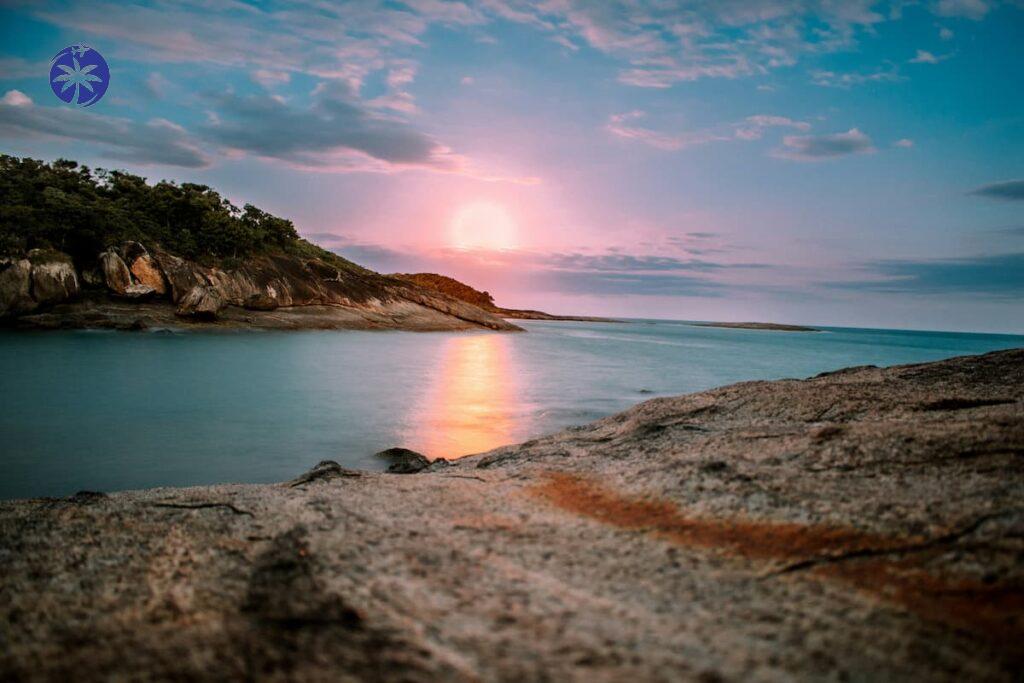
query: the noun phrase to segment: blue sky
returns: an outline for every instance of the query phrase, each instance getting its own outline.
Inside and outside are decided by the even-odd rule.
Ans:
[[[237,0],[113,3],[71,2],[4,2],[0,8],[0,150],[47,159],[70,157],[94,166],[210,184],[238,203],[250,202],[294,220],[300,232],[326,247],[384,272],[429,270],[450,274],[493,293],[501,304],[589,314],[1016,332],[1024,332],[1024,4],[991,0],[944,0],[888,3],[775,0],[585,2],[576,0],[453,2],[244,2]],[[100,51],[111,67],[106,97],[86,110],[62,104],[48,88],[48,62],[61,48],[82,41]]]

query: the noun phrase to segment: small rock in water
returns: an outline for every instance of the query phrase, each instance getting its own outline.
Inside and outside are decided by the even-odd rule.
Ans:
[[[329,480],[341,477],[358,477],[362,475],[357,471],[344,468],[334,461],[328,460],[320,461],[320,462],[310,470],[293,480],[288,482],[288,486],[293,487],[317,481]]]
[[[410,474],[419,472],[427,468],[431,464],[430,460],[420,453],[401,447],[394,447],[375,453],[376,457],[380,457],[386,459],[391,463],[387,470],[389,473],[402,474]]]

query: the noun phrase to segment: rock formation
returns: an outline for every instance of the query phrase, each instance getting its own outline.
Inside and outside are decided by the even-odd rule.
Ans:
[[[141,284],[150,287],[157,295],[164,295],[167,291],[167,284],[162,272],[151,256],[147,253],[139,256],[132,262],[129,270],[136,281]]]
[[[0,317],[7,316],[13,316],[34,310],[39,304],[31,297],[31,279],[32,263],[27,259],[5,258],[0,260]]]
[[[125,295],[132,282],[132,275],[124,261],[114,250],[109,250],[99,255],[99,264],[103,274],[106,286],[113,295]]]
[[[37,305],[43,306],[74,299],[79,295],[79,281],[75,270],[69,259],[65,260],[53,256],[39,250],[33,250],[28,253],[29,261],[33,263],[31,270],[31,290],[32,298]]]
[[[30,254],[29,259],[0,259],[0,319],[23,327],[110,327],[135,329],[155,325],[174,324],[170,312],[191,324],[221,324],[292,329],[306,327],[340,328],[455,329],[479,327],[501,330],[519,329],[494,314],[450,296],[407,282],[386,277],[339,259],[337,263],[285,254],[253,257],[232,268],[201,265],[157,248],[150,250],[138,242],[127,242],[98,254],[96,271],[87,266],[80,274],[65,255],[55,252]],[[87,290],[82,292],[79,282],[85,283]]]
[[[385,460],[389,463],[387,471],[394,474],[411,474],[420,472],[430,466],[431,462],[427,457],[415,451],[406,448],[398,447],[394,447],[379,452],[374,455]]]
[[[0,680],[206,679],[476,681],[1019,680],[1024,657],[1024,349],[886,369],[856,368],[801,381],[747,382],[687,396],[655,399],[598,422],[409,475],[355,472],[327,460],[292,482],[276,485],[225,485],[0,502]]]
[[[589,316],[555,315],[536,310],[510,309],[497,306],[490,292],[477,290],[453,278],[433,273],[395,273],[391,277],[409,282],[471,304],[503,318],[514,319],[597,322],[621,322],[614,319]]]
[[[202,320],[215,320],[219,312],[225,307],[226,303],[217,288],[210,285],[195,285],[178,302],[176,313],[180,316],[191,317]]]

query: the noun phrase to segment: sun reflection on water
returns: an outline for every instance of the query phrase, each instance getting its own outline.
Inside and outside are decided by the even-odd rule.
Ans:
[[[523,412],[518,400],[521,378],[515,370],[509,341],[506,335],[486,333],[454,337],[446,342],[434,380],[419,404],[412,408],[410,446],[431,458],[443,457],[450,459],[487,451],[518,440],[523,427],[518,418]]]

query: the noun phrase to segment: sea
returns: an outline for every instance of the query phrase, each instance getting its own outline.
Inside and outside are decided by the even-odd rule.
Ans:
[[[819,332],[789,332],[702,327],[683,321],[632,320],[620,323],[519,321],[527,333],[464,332],[442,333],[327,331],[0,332],[0,499],[69,495],[81,490],[100,491],[223,483],[266,483],[290,480],[325,458],[356,469],[381,470],[386,466],[374,453],[397,445],[449,460],[518,442],[610,415],[653,397],[683,394],[747,380],[807,377],[848,366],[905,364],[1024,346],[1023,336],[822,327]]]

